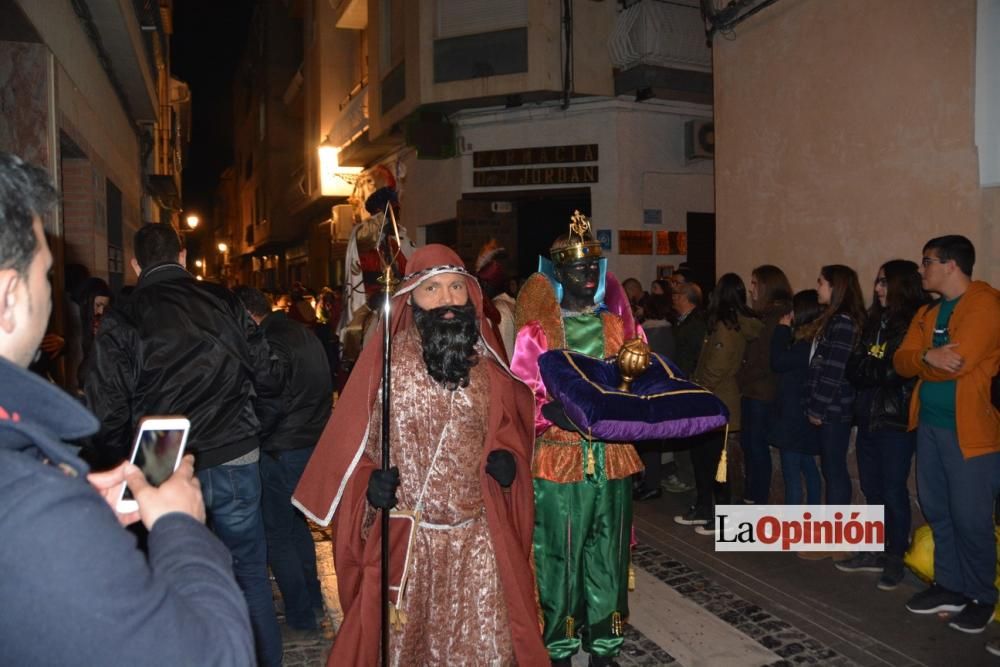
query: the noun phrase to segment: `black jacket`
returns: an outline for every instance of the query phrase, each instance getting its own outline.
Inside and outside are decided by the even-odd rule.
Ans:
[[[674,361],[687,377],[691,376],[697,366],[703,343],[707,335],[707,324],[704,312],[701,308],[696,308],[687,315],[683,320],[679,320],[673,327],[673,333],[675,349]]]
[[[651,351],[673,360],[676,355],[676,350],[672,327],[669,322],[662,320],[653,320],[647,319],[643,325]]]
[[[184,415],[192,422],[187,448],[196,454],[196,467],[207,468],[238,458],[259,446],[259,422],[253,405],[257,392],[277,393],[269,374],[269,353],[265,337],[230,290],[212,283],[198,282],[178,264],[168,263],[144,270],[133,293],[118,303],[103,317],[84,382],[87,402],[102,424],[92,444],[101,463],[111,463],[127,456],[138,421],[148,415]]]
[[[135,538],[120,526],[110,506],[86,480],[87,467],[65,443],[96,432],[99,423],[79,402],[51,384],[0,358],[0,517],[0,572],[0,597],[7,611],[0,616],[0,665],[199,665],[242,666],[254,664],[253,641],[245,599],[232,574],[232,555],[210,531],[192,517],[177,512],[161,516],[148,536],[149,558],[136,548]]]
[[[855,406],[855,416],[860,426],[871,431],[884,430],[907,431],[910,400],[917,378],[901,378],[893,368],[893,357],[905,335],[907,326],[890,327],[885,321],[866,324],[861,338],[848,363],[847,376],[858,390]]]
[[[319,338],[306,326],[290,319],[281,311],[275,311],[264,318],[260,325],[265,334],[270,350],[271,374],[275,384],[281,388],[277,395],[262,397],[257,403],[257,412],[260,419],[262,448],[266,451],[291,450],[314,446],[329,418],[332,407],[332,384],[326,353]]]
[[[771,429],[767,436],[769,442],[778,448],[809,454],[819,454],[819,444],[814,431],[805,414],[805,386],[808,378],[811,341],[806,340],[794,341],[791,327],[784,325],[776,325],[771,336],[769,355],[770,370],[775,373],[777,378],[775,398],[771,405]]]

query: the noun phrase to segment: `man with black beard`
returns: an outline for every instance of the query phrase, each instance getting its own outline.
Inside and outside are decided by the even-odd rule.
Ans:
[[[412,304],[414,320],[422,341],[422,356],[430,376],[450,390],[468,386],[470,369],[479,361],[475,347],[479,337],[475,308],[468,302],[463,305],[445,305],[426,310],[415,303]]]
[[[327,665],[373,665],[379,661],[381,527],[377,512],[393,510],[391,536],[391,624],[388,662],[394,665],[539,665],[548,661],[541,639],[530,563],[533,511],[531,468],[533,416],[531,391],[508,371],[492,328],[483,326],[483,297],[476,279],[467,272],[453,250],[435,244],[415,251],[391,304],[392,378],[388,424],[382,424],[382,342],[384,320],[363,350],[292,500],[321,526],[333,522],[335,564],[344,618]],[[380,470],[382,429],[389,428],[391,470]]]

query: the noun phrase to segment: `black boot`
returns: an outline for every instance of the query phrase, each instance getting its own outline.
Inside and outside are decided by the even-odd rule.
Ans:
[[[614,657],[609,657],[599,656],[591,654],[589,658],[589,667],[620,667]]]

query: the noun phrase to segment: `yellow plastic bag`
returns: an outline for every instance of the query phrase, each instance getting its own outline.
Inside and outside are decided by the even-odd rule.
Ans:
[[[910,547],[904,555],[904,564],[922,580],[926,583],[930,583],[933,579],[933,563],[934,547],[932,533],[929,525],[926,524],[917,528],[913,536]]]
[[[921,579],[928,584],[934,579],[934,546],[932,533],[929,525],[924,524],[914,532],[910,548],[904,555],[904,564],[908,567]],[[1000,589],[1000,559],[998,559],[997,575],[995,579],[995,585]],[[1000,527],[996,527],[996,534],[997,540],[1000,544]],[[1000,603],[997,604],[996,611],[1000,619]]]

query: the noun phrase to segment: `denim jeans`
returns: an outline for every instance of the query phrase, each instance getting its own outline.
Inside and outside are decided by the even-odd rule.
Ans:
[[[849,446],[851,423],[825,423],[816,428],[815,434],[819,438],[821,469],[826,487],[826,505],[843,505],[850,504],[852,499],[852,485],[847,466],[847,452]]]
[[[268,561],[284,601],[285,613],[288,625],[298,629],[314,629],[316,625],[313,609],[324,607],[317,572],[315,544],[305,518],[291,503],[291,496],[315,447],[300,449],[262,453],[260,467],[263,485],[262,510],[268,550]]]
[[[803,504],[802,481],[805,481],[806,499],[808,504],[821,504],[821,479],[814,455],[796,451],[781,449],[780,454],[781,467],[785,488],[785,504],[792,505]]]
[[[757,504],[766,504],[769,500],[772,471],[770,449],[766,439],[767,434],[770,429],[772,402],[746,398],[742,398],[740,441],[744,458],[744,499],[752,501]]]
[[[996,545],[993,516],[994,503],[1000,482],[1000,453],[992,453],[965,459],[962,454],[955,431],[932,426],[922,422],[917,429],[917,484],[921,508],[932,530],[934,542],[934,578],[941,586],[987,605],[995,605],[998,597],[994,581],[996,574]]]
[[[858,426],[856,442],[856,453],[861,489],[869,505],[884,505],[886,537],[885,549],[886,555],[901,558],[909,545],[911,517],[910,502],[907,483],[916,441],[916,432],[905,432],[888,429],[869,432],[867,425],[863,423]]]
[[[246,598],[259,662],[264,667],[276,667],[282,665],[282,642],[275,612],[267,568],[266,544],[261,508],[261,482],[258,463],[239,465],[221,465],[199,471],[196,475],[200,481],[210,527],[231,552],[235,577]]]

